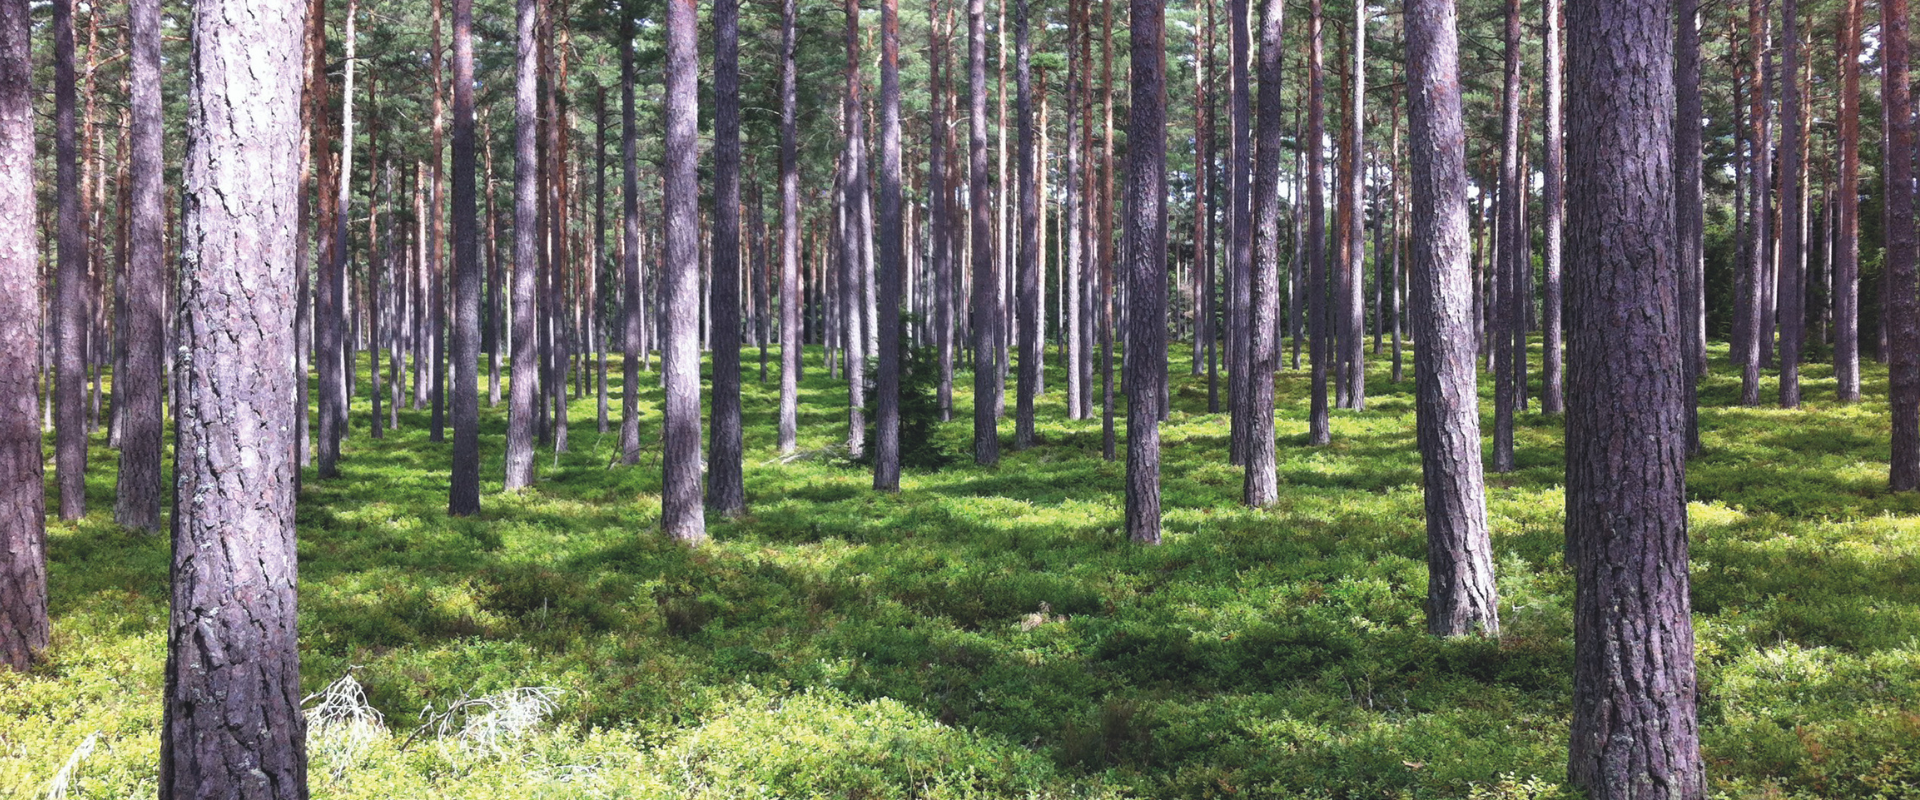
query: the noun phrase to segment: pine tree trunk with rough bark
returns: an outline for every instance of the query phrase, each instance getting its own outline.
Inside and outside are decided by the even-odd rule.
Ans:
[[[1694,647],[1689,595],[1684,405],[1684,320],[1675,290],[1679,268],[1671,248],[1672,8],[1665,0],[1575,1],[1568,6],[1568,234],[1567,539],[1575,583],[1575,677],[1569,763],[1569,781],[1598,800],[1637,798],[1699,799],[1705,790],[1698,734]]]
[[[1284,0],[1265,0],[1262,18],[1259,55],[1258,160],[1254,180],[1256,251],[1252,262],[1251,293],[1250,375],[1248,401],[1247,463],[1242,498],[1249,506],[1263,507],[1278,500],[1274,422],[1274,374],[1278,369],[1277,315],[1280,284],[1280,170],[1283,151],[1282,105],[1282,73]]]
[[[780,291],[781,381],[779,413],[779,452],[784,455],[797,451],[798,391],[802,361],[802,320],[800,274],[801,243],[800,238],[797,133],[798,107],[797,94],[798,0],[782,0],[780,189],[781,221],[781,274]]]
[[[535,311],[537,287],[536,270],[540,251],[538,227],[540,194],[537,159],[539,42],[536,33],[539,15],[536,0],[517,0],[516,34],[515,133],[515,179],[514,250],[508,428],[506,446],[504,487],[507,492],[517,492],[533,484],[536,389],[539,361]]]
[[[880,195],[878,234],[878,364],[875,389],[876,435],[874,465],[874,489],[893,493],[899,491],[901,464],[900,374],[903,340],[908,333],[901,325],[902,285],[909,267],[905,254],[904,204],[902,186],[898,10],[898,0],[881,0]]]
[[[452,76],[453,80],[452,183],[453,315],[451,356],[453,392],[451,407],[454,436],[449,511],[454,516],[467,516],[479,513],[479,395],[480,295],[482,278],[478,236],[478,209],[474,101],[473,0],[453,0]]]
[[[1161,541],[1160,465],[1159,421],[1165,375],[1166,301],[1166,227],[1165,210],[1166,128],[1163,0],[1132,0],[1130,20],[1131,42],[1130,103],[1124,217],[1128,339],[1124,354],[1125,385],[1128,403],[1126,518],[1129,538],[1136,543],[1156,545]]]
[[[0,0],[0,284],[10,288],[0,299],[0,665],[20,672],[30,668],[50,645],[42,445],[36,410],[39,357],[42,347],[39,303],[42,286],[35,225],[34,150],[29,0]]]
[[[1000,319],[997,295],[999,279],[995,267],[992,233],[987,150],[985,0],[969,0],[969,121],[970,137],[969,158],[972,270],[972,312],[974,377],[973,450],[975,462],[982,466],[999,463],[999,446],[994,397],[999,385],[997,352]]]
[[[1307,147],[1308,261],[1307,292],[1309,296],[1311,380],[1309,445],[1320,446],[1332,442],[1327,397],[1330,358],[1332,353],[1327,293],[1328,277],[1326,243],[1325,150],[1319,143],[1325,141],[1323,8],[1321,0],[1312,0],[1310,8],[1309,81]]]
[[[126,305],[125,370],[116,376],[116,410],[121,411],[120,460],[116,496],[116,522],[126,528],[152,532],[160,529],[163,493],[161,472],[163,428],[161,390],[164,355],[163,303],[165,282],[161,91],[160,86],[160,0],[130,0],[130,173],[132,184],[125,282],[120,291]]]
[[[81,164],[77,138],[73,19],[73,0],[53,0],[56,188],[58,224],[57,271],[53,313],[55,337],[55,387],[53,405],[55,440],[55,465],[60,519],[71,521],[85,516],[85,472],[87,464],[88,430],[86,423],[85,350],[88,322],[86,285],[88,229],[82,207]]]
[[[740,135],[738,47],[739,0],[715,0],[713,14],[715,43],[714,76],[715,93],[711,303],[712,378],[710,456],[708,465],[706,503],[712,511],[730,517],[745,513],[740,387],[740,316],[739,312],[740,222]]]
[[[695,0],[666,0],[665,113],[665,160],[663,165],[665,254],[662,264],[662,305],[664,312],[663,368],[665,396],[663,428],[663,529],[673,541],[696,546],[706,539],[701,493],[699,306],[699,273],[697,155],[697,5]]]
[[[191,28],[193,76],[187,108],[186,199],[182,233],[180,376],[175,455],[179,500],[175,511],[168,652],[158,794],[164,800],[210,797],[307,798],[305,722],[302,715],[297,634],[293,421],[294,377],[287,369],[259,369],[260,364],[291,364],[294,350],[294,255],[300,193],[300,92],[306,7],[297,3],[263,5],[229,0],[207,0],[197,5]]]
[[[1859,122],[1861,97],[1859,60],[1864,0],[1843,0],[1842,24],[1838,39],[1839,59],[1842,73],[1838,115],[1839,173],[1836,206],[1837,229],[1834,256],[1834,372],[1837,382],[1837,399],[1845,403],[1859,402],[1861,386],[1859,359],[1859,161],[1860,131]]]
[[[1916,282],[1913,175],[1914,138],[1909,77],[1910,40],[1907,0],[1883,0],[1883,24],[1886,28],[1882,86],[1888,122],[1884,144],[1888,159],[1886,210],[1888,220],[1907,223],[1888,225],[1885,232],[1886,320],[1882,326],[1889,335],[1891,428],[1890,489],[1897,492],[1920,490],[1920,282]],[[1797,177],[1797,143],[1790,140],[1788,175]],[[1787,118],[1791,136],[1799,131],[1793,117]],[[1792,76],[1794,63],[1789,56],[1787,75]],[[1790,222],[1788,229],[1797,236],[1799,226]],[[1793,42],[1794,30],[1788,27],[1788,42]],[[1790,93],[1795,81],[1787,79]],[[1789,10],[1794,0],[1787,0]]]

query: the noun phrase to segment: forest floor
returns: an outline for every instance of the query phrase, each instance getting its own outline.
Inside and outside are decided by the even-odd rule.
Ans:
[[[1307,375],[1289,370],[1277,378],[1280,502],[1266,511],[1240,507],[1241,470],[1226,463],[1227,427],[1176,347],[1174,410],[1164,432],[1165,545],[1138,548],[1121,533],[1124,462],[1100,459],[1100,421],[1067,421],[1055,353],[1035,449],[1006,453],[999,467],[908,471],[897,497],[870,491],[870,473],[831,454],[845,432],[845,382],[829,379],[812,349],[802,391],[802,459],[781,463],[774,452],[779,365],[760,383],[755,351],[745,352],[747,517],[710,521],[711,545],[689,552],[658,535],[658,373],[643,374],[643,465],[616,468],[620,372],[613,366],[612,433],[598,434],[592,394],[571,404],[572,452],[540,457],[538,489],[518,498],[499,494],[506,407],[483,404],[483,514],[464,520],[445,515],[450,444],[428,443],[427,412],[403,410],[400,431],[368,437],[364,371],[338,480],[306,479],[298,511],[303,685],[311,693],[351,674],[380,720],[315,727],[311,776],[315,798],[806,797],[1561,797],[1570,706],[1572,580],[1562,562],[1562,423],[1556,416],[1521,414],[1517,473],[1488,477],[1504,633],[1499,641],[1431,639],[1421,616],[1426,580],[1412,381],[1390,382],[1384,355],[1373,360],[1365,413],[1334,411],[1332,447],[1306,448]],[[1828,367],[1808,367],[1805,410],[1737,409],[1737,374],[1719,359],[1701,394],[1706,454],[1690,464],[1692,567],[1705,755],[1715,794],[1728,797],[1920,797],[1920,496],[1887,494],[1886,369],[1868,365],[1864,404],[1838,405]],[[71,774],[71,798],[151,797],[155,790],[168,601],[168,539],[130,534],[111,524],[115,456],[95,437],[85,521],[49,524],[54,643],[49,664],[25,677],[0,673],[0,796],[37,798],[90,733],[96,745]],[[971,395],[959,384],[955,419],[938,434],[967,453]],[[336,691],[334,718],[356,705]]]

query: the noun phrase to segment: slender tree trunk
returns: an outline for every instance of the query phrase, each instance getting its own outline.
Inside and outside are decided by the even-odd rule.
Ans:
[[[1125,255],[1129,281],[1127,297],[1129,336],[1125,350],[1125,387],[1128,397],[1128,441],[1126,515],[1128,536],[1137,543],[1158,545],[1161,539],[1159,420],[1165,359],[1166,313],[1165,124],[1164,6],[1162,0],[1131,0],[1131,70],[1125,210]]]
[[[87,320],[86,280],[88,231],[81,206],[81,162],[77,147],[73,17],[73,0],[54,0],[55,86],[56,191],[58,211],[58,274],[54,304],[55,336],[55,387],[53,406],[55,421],[55,471],[59,493],[60,519],[76,520],[86,515],[85,480],[88,438],[85,416],[86,379],[85,347]]]
[[[997,390],[999,365],[996,359],[999,321],[997,291],[999,279],[996,273],[992,237],[987,150],[985,0],[969,0],[969,28],[970,142],[969,159],[971,224],[974,379],[973,449],[977,465],[998,464],[999,446],[993,395]]]
[[[1039,203],[1034,149],[1033,96],[1027,0],[1017,0],[1015,16],[1016,40],[1016,90],[1017,160],[1018,244],[1014,263],[1017,285],[1016,301],[1020,363],[1017,391],[1015,450],[1025,450],[1034,444],[1034,403],[1040,371],[1039,298]]]
[[[1780,403],[1783,408],[1798,408],[1801,394],[1799,376],[1802,323],[1804,315],[1799,265],[1804,246],[1801,197],[1802,164],[1801,95],[1797,77],[1799,70],[1798,12],[1796,0],[1784,0],[1784,53],[1781,83],[1782,96],[1781,189],[1780,250],[1775,295],[1778,307],[1780,360]],[[1890,194],[1888,199],[1890,214],[1895,198]],[[1896,234],[1890,230],[1888,239],[1890,246]],[[1911,226],[1904,226],[1910,240]],[[1682,264],[1683,273],[1692,265]]]
[[[1113,275],[1112,199],[1114,187],[1113,174],[1113,147],[1112,12],[1115,0],[1103,0],[1102,73],[1104,125],[1102,139],[1102,188],[1100,193],[1099,222],[1100,262],[1102,266],[1099,304],[1100,310],[1103,412],[1102,428],[1103,458],[1110,462],[1116,459],[1113,353],[1115,322],[1115,283]]]
[[[1748,32],[1755,86],[1749,97],[1751,109],[1752,177],[1749,196],[1751,207],[1749,230],[1751,241],[1743,269],[1745,277],[1745,291],[1740,297],[1746,321],[1741,356],[1742,380],[1741,405],[1758,406],[1763,350],[1770,348],[1765,320],[1765,285],[1769,270],[1768,246],[1770,237],[1772,172],[1766,73],[1764,68],[1766,0],[1750,0]]]
[[[1229,191],[1228,258],[1229,304],[1228,347],[1229,405],[1232,415],[1230,442],[1230,463],[1246,465],[1254,406],[1250,396],[1255,375],[1251,352],[1253,335],[1250,311],[1253,301],[1252,274],[1253,220],[1251,207],[1252,137],[1253,122],[1249,70],[1250,49],[1248,0],[1228,0],[1230,98],[1229,105],[1230,151],[1226,184]]]
[[[740,207],[739,175],[741,148],[739,125],[738,0],[716,0],[713,15],[715,37],[714,200],[712,252],[712,421],[706,507],[725,516],[736,516],[745,512],[740,386],[740,330],[739,309]]]
[[[1886,227],[1886,315],[1881,327],[1889,333],[1891,429],[1890,488],[1894,491],[1920,491],[1920,288],[1915,273],[1913,170],[1914,141],[1909,78],[1910,44],[1907,0],[1883,0],[1883,23],[1885,27],[1882,86],[1888,122],[1884,147],[1888,157],[1886,213],[1891,225]],[[1795,62],[1789,54],[1785,81],[1791,102],[1797,103]],[[1788,141],[1788,180],[1797,179],[1797,142]],[[1791,15],[1786,34],[1791,52],[1797,41]],[[1791,220],[1785,228],[1798,244],[1799,224]],[[1786,123],[1791,136],[1799,133],[1796,117],[1788,116]],[[1783,370],[1792,366],[1783,349]],[[1797,303],[1790,306],[1792,313],[1799,313]],[[1794,9],[1793,0],[1787,0],[1787,9]],[[1790,196],[1798,194],[1791,182]],[[1790,273],[1783,263],[1782,275]]]
[[[881,0],[881,146],[878,293],[879,354],[876,381],[876,428],[874,489],[897,493],[900,482],[900,389],[901,349],[906,332],[901,323],[902,282],[908,266],[903,250],[905,236],[903,222],[898,21],[898,0]],[[1023,361],[1031,356],[1031,351],[1023,351]]]
[[[1543,360],[1542,410],[1548,414],[1564,414],[1564,369],[1562,331],[1563,285],[1562,280],[1564,203],[1564,89],[1562,43],[1562,0],[1546,0],[1543,4],[1543,186],[1542,200],[1543,230],[1543,291],[1541,317]],[[1697,112],[1689,119],[1698,120],[1700,116]],[[1697,99],[1698,87],[1692,87]],[[1683,268],[1683,285],[1687,274]],[[1698,0],[1677,0],[1682,3]]]
[[[452,337],[453,387],[452,410],[454,437],[449,512],[457,517],[479,513],[478,377],[481,270],[479,258],[474,104],[473,17],[472,0],[453,0],[453,129],[452,144],[453,324]]]
[[[297,3],[270,5],[209,0],[196,8],[191,29],[194,75],[187,115],[186,210],[183,228],[182,379],[175,451],[179,497],[173,529],[172,600],[159,781],[162,800],[206,797],[307,798],[305,724],[300,708],[294,477],[293,375],[286,369],[260,369],[259,365],[290,364],[294,355],[293,271],[300,169],[298,125],[305,7]],[[287,134],[261,137],[261,129]]]
[[[1284,0],[1265,0],[1260,39],[1259,155],[1253,195],[1257,200],[1257,252],[1252,263],[1251,289],[1252,293],[1247,467],[1242,496],[1247,505],[1261,508],[1278,500],[1275,454],[1273,375],[1278,369],[1277,316],[1280,287],[1280,168],[1283,151],[1282,106],[1282,72]]]
[[[160,82],[160,0],[130,0],[128,8],[132,49],[130,63],[130,147],[132,188],[125,282],[120,293],[126,306],[126,357],[123,370],[115,375],[115,405],[122,418],[115,521],[123,527],[150,532],[159,530],[163,492],[161,484],[162,435],[161,380],[164,344],[162,324],[164,287],[162,185],[163,181]]]
[[[1859,157],[1860,76],[1859,61],[1864,0],[1845,0],[1838,44],[1842,76],[1839,100],[1839,172],[1836,215],[1838,227],[1834,255],[1834,372],[1838,383],[1837,398],[1844,403],[1858,402],[1860,398],[1859,347]]]
[[[50,644],[41,431],[37,428],[35,404],[41,348],[40,305],[42,286],[34,229],[35,211],[34,166],[36,162],[31,83],[30,10],[28,0],[0,0],[0,284],[9,288],[0,298],[0,665],[23,672],[35,664]],[[135,56],[136,69],[144,56],[144,27],[135,29],[134,41],[143,51]],[[157,1],[140,0],[157,12]]]
[[[533,483],[533,448],[535,425],[535,393],[539,362],[535,315],[536,265],[539,259],[539,197],[537,149],[538,123],[538,8],[535,0],[517,0],[515,114],[515,192],[513,296],[508,428],[506,448],[504,488],[510,492],[520,491]]]
[[[621,86],[622,118],[621,151],[623,185],[622,246],[623,355],[621,464],[638,465],[640,448],[638,399],[640,362],[647,359],[644,331],[645,302],[640,272],[640,252],[639,185],[634,91],[635,69],[632,49],[634,18],[624,14],[621,21]]]
[[[1353,48],[1352,75],[1349,87],[1351,112],[1347,125],[1350,170],[1343,177],[1346,183],[1348,214],[1344,236],[1347,243],[1346,261],[1343,265],[1343,323],[1338,343],[1344,355],[1347,407],[1356,411],[1365,410],[1365,310],[1363,284],[1364,280],[1365,180],[1364,157],[1365,99],[1366,77],[1365,68],[1367,8],[1366,3],[1355,3],[1353,26],[1350,32]]]
[[[1429,632],[1437,636],[1498,635],[1498,613],[1482,468],[1473,320],[1464,130],[1454,2],[1450,0],[1409,0],[1405,3],[1411,203],[1411,295],[1413,307],[1417,437],[1422,458],[1428,553],[1429,587],[1426,607]]]
[[[780,284],[781,366],[781,388],[779,414],[779,452],[784,455],[797,451],[797,402],[802,360],[802,334],[800,270],[801,251],[799,209],[797,94],[798,0],[782,0],[780,191],[781,217],[781,280]]]
[[[1684,376],[1683,389],[1689,455],[1700,452],[1697,387],[1705,364],[1704,293],[1704,216],[1702,196],[1702,102],[1699,84],[1700,70],[1699,0],[1676,0],[1677,26],[1673,80],[1676,96],[1674,139],[1675,219],[1676,243],[1674,252],[1679,264],[1679,287],[1687,357],[1683,359]],[[1549,283],[1550,314],[1558,315],[1557,286]],[[1558,237],[1549,237],[1549,247],[1558,247]],[[1557,135],[1549,132],[1549,141],[1561,141]],[[1557,327],[1549,329],[1549,335],[1558,335]]]
[[[1331,433],[1327,397],[1329,362],[1332,353],[1326,289],[1328,285],[1326,244],[1324,148],[1321,144],[1325,138],[1323,12],[1321,0],[1312,0],[1310,9],[1309,82],[1307,147],[1308,151],[1308,281],[1311,351],[1311,387],[1309,430],[1309,444],[1316,446],[1331,444]]]
[[[845,334],[849,396],[847,445],[850,455],[857,457],[864,453],[866,426],[865,409],[868,344],[864,286],[869,255],[863,246],[867,242],[865,217],[867,190],[863,81],[860,74],[859,5],[857,0],[847,0],[844,6],[846,59],[843,113],[846,135],[842,164],[843,182],[841,200],[843,219],[841,232],[843,327]]]
[[[1612,5],[1580,0],[1568,8],[1568,116],[1569,250],[1568,291],[1567,533],[1576,586],[1574,712],[1570,739],[1569,778],[1595,798],[1700,798],[1705,792],[1697,723],[1694,648],[1689,598],[1685,457],[1683,317],[1674,290],[1680,268],[1671,249],[1672,9],[1664,0],[1630,0]]]
[[[700,362],[698,332],[697,147],[697,7],[694,0],[667,0],[666,19],[664,214],[666,249],[663,265],[663,304],[666,324],[663,371],[665,380],[663,517],[663,528],[671,539],[689,545],[697,545],[707,538],[701,502],[700,401]]]
[[[954,291],[951,254],[948,199],[949,188],[946,175],[947,105],[944,71],[947,66],[945,46],[951,25],[942,30],[938,23],[939,3],[928,2],[929,51],[928,62],[930,91],[929,116],[928,224],[933,288],[931,309],[932,337],[938,360],[939,380],[937,402],[942,422],[951,419],[954,332],[952,306]]]
[[[430,285],[428,289],[430,326],[428,335],[431,388],[429,441],[444,442],[446,423],[447,356],[444,341],[447,332],[445,286],[446,260],[443,256],[445,195],[443,191],[444,83],[441,44],[442,0],[433,0],[431,7],[431,70],[432,74],[431,181],[428,198],[429,230],[428,244]]]
[[[1514,419],[1519,396],[1517,354],[1511,344],[1514,339],[1524,340],[1525,334],[1517,288],[1527,251],[1520,221],[1526,194],[1522,187],[1521,154],[1521,55],[1522,21],[1520,0],[1507,0],[1505,7],[1505,70],[1498,208],[1499,257],[1494,268],[1498,290],[1493,311],[1493,355],[1496,384],[1493,471],[1504,474],[1515,470]]]

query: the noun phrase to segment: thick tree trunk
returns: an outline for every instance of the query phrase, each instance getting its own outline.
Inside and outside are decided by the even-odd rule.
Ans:
[[[905,234],[903,220],[898,21],[898,0],[881,0],[881,127],[880,206],[878,232],[878,366],[876,378],[876,449],[874,463],[874,489],[897,493],[900,482],[900,388],[901,350],[906,332],[901,323],[902,282],[909,266],[904,254]]]
[[[1838,44],[1842,77],[1839,100],[1839,172],[1836,215],[1838,227],[1834,252],[1834,372],[1838,384],[1837,397],[1843,403],[1859,402],[1861,382],[1859,367],[1859,124],[1861,93],[1859,61],[1864,0],[1845,0]]]
[[[715,38],[714,194],[713,199],[711,303],[712,324],[712,422],[706,503],[712,511],[730,517],[745,513],[746,503],[743,478],[740,383],[740,326],[739,311],[740,201],[739,178],[741,150],[739,125],[738,0],[715,0],[713,15]]]
[[[1164,0],[1131,0],[1131,68],[1125,210],[1128,338],[1124,354],[1125,386],[1128,398],[1126,521],[1130,539],[1141,544],[1159,544],[1161,537],[1159,421],[1163,387],[1166,331],[1165,130]]]
[[[479,257],[473,78],[472,0],[453,0],[453,54],[452,221],[453,246],[452,407],[454,438],[449,510],[456,517],[479,513],[478,374],[480,327],[479,310],[482,273]]]
[[[126,359],[115,383],[116,410],[121,412],[120,458],[115,517],[120,526],[143,531],[158,531],[161,520],[162,409],[160,396],[164,353],[163,306],[165,275],[163,260],[164,234],[162,142],[162,114],[160,92],[160,0],[133,0],[129,1],[131,130],[130,145],[132,186],[125,282],[120,293],[126,306]]]
[[[259,369],[260,365],[292,363],[295,239],[298,235],[300,80],[306,7],[297,3],[269,5],[209,0],[196,6],[191,32],[194,72],[187,112],[186,202],[183,228],[181,349],[176,461],[179,498],[173,529],[172,600],[159,781],[162,800],[210,797],[307,798],[305,724],[300,708],[292,405],[294,376],[287,369]]]
[[[1260,90],[1258,116],[1258,161],[1252,194],[1257,200],[1257,252],[1252,263],[1251,296],[1250,377],[1248,399],[1247,465],[1242,497],[1249,506],[1263,507],[1278,500],[1274,423],[1273,375],[1278,369],[1277,315],[1280,285],[1280,168],[1283,151],[1282,104],[1282,72],[1284,0],[1265,0],[1260,37]]]
[[[53,406],[55,421],[55,465],[61,520],[77,520],[86,514],[85,473],[87,462],[88,433],[85,417],[86,402],[87,272],[87,226],[81,205],[81,162],[77,147],[73,17],[73,0],[54,0],[55,82],[56,196],[58,219],[57,280],[53,314],[55,322],[55,388]]]
[[[535,310],[537,286],[535,267],[540,253],[538,222],[539,195],[537,149],[538,124],[538,9],[535,0],[517,0],[515,112],[515,192],[513,296],[508,428],[506,445],[504,490],[514,493],[533,484],[533,447],[535,431],[535,392],[539,368]]]
[[[694,0],[667,0],[666,17],[664,211],[665,245],[662,301],[666,323],[663,366],[665,390],[663,445],[663,529],[673,540],[695,546],[707,538],[701,500],[700,395],[700,361],[697,318],[699,277],[697,155],[697,7]]]
[[[1881,327],[1889,333],[1891,429],[1890,488],[1894,491],[1920,491],[1920,293],[1915,273],[1913,170],[1914,141],[1909,78],[1910,38],[1907,0],[1883,0],[1886,50],[1883,57],[1883,92],[1888,121],[1884,148],[1888,156],[1886,215],[1891,224],[1886,229],[1886,317]],[[1789,141],[1787,174],[1790,180],[1797,178],[1797,142]],[[1795,118],[1789,115],[1786,123],[1793,136],[1799,133]],[[1791,76],[1786,81],[1790,98],[1798,99]],[[1797,245],[1798,224],[1792,221],[1787,226]],[[1789,55],[1786,75],[1793,76],[1795,63]],[[1790,21],[1786,37],[1791,44],[1795,33]],[[1783,370],[1790,366],[1783,346]],[[1793,9],[1793,0],[1787,0],[1787,8]],[[1782,274],[1790,272],[1783,263]]]
[[[1327,395],[1330,357],[1332,353],[1326,288],[1328,284],[1326,241],[1324,148],[1321,144],[1325,139],[1323,10],[1321,0],[1312,0],[1310,12],[1308,127],[1307,203],[1309,216],[1307,254],[1309,272],[1306,289],[1309,296],[1311,381],[1309,444],[1316,446],[1331,444],[1331,433]]]
[[[999,386],[997,352],[1000,317],[998,310],[997,289],[999,281],[995,266],[992,236],[987,150],[985,0],[969,0],[969,78],[970,94],[969,205],[971,210],[972,308],[974,378],[973,451],[977,465],[998,464],[999,452],[994,396]]]
[[[1458,59],[1455,6],[1452,0],[1408,0],[1405,5],[1410,146],[1412,319],[1414,324],[1417,436],[1422,458],[1428,549],[1429,588],[1426,608],[1429,632],[1439,636],[1497,635],[1499,625],[1482,467],[1473,320],[1464,129]]]
[[[10,288],[0,299],[0,666],[25,671],[49,645],[49,631],[42,439],[36,423],[38,364],[42,347],[39,304],[42,287],[35,231],[34,138],[31,82],[30,11],[28,0],[0,0],[0,284]]]
[[[1802,159],[1801,93],[1798,77],[1799,69],[1798,10],[1796,0],[1784,0],[1783,67],[1781,74],[1782,106],[1781,181],[1780,256],[1777,265],[1776,296],[1780,354],[1779,400],[1782,408],[1798,408],[1801,392],[1799,373],[1804,312],[1800,263],[1805,245],[1801,203]],[[1896,199],[1891,193],[1888,198],[1889,218],[1902,219],[1892,211]],[[1897,232],[1888,231],[1889,257]],[[1900,226],[1911,243],[1912,226]],[[1897,121],[1889,129],[1889,136],[1903,122]],[[1893,87],[1888,83],[1888,101],[1893,98]],[[1682,263],[1683,273],[1691,268],[1691,262]],[[1893,265],[1890,257],[1888,265],[1891,277]],[[1907,207],[1911,209],[1910,192]]]
[[[1568,8],[1568,119],[1568,241],[1572,262],[1568,271],[1567,537],[1576,584],[1574,704],[1568,777],[1595,798],[1700,798],[1705,790],[1698,736],[1693,632],[1690,613],[1685,483],[1684,352],[1683,316],[1674,289],[1680,267],[1674,259],[1671,187],[1671,5],[1663,0],[1630,0],[1611,4],[1580,0]]]

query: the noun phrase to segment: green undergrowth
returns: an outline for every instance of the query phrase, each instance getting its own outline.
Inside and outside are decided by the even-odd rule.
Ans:
[[[1277,377],[1280,502],[1259,512],[1239,506],[1241,471],[1226,462],[1227,416],[1206,413],[1206,385],[1177,360],[1164,457],[1165,545],[1129,546],[1121,529],[1124,464],[1100,459],[1100,420],[1068,421],[1054,353],[1034,447],[982,469],[966,458],[936,471],[908,469],[898,496],[873,493],[870,474],[844,460],[845,388],[810,350],[801,399],[801,457],[776,456],[777,352],[762,383],[755,350],[743,353],[749,513],[710,521],[711,545],[690,552],[659,537],[658,372],[642,373],[642,466],[615,467],[621,375],[614,359],[611,431],[598,432],[591,395],[571,404],[571,452],[541,451],[538,488],[520,497],[500,494],[505,408],[482,404],[483,514],[459,521],[445,516],[449,445],[429,442],[426,411],[403,410],[400,431],[369,437],[364,374],[339,479],[306,478],[299,509],[303,688],[311,693],[352,674],[381,721],[360,739],[316,728],[311,774],[316,798],[737,797],[1562,798],[1570,687],[1572,581],[1562,562],[1562,421],[1530,411],[1519,416],[1517,472],[1488,478],[1505,635],[1498,641],[1437,641],[1423,633],[1424,544],[1411,382],[1391,383],[1383,356],[1373,363],[1366,412],[1335,411],[1333,446],[1305,448],[1308,377],[1292,370]],[[1702,390],[1705,454],[1690,465],[1702,730],[1714,791],[1725,797],[1920,797],[1920,497],[1886,494],[1886,370],[1869,365],[1865,404],[1835,404],[1830,369],[1809,366],[1805,410],[1737,409],[1737,375],[1721,360]],[[165,642],[168,542],[111,524],[114,454],[95,440],[86,520],[50,526],[55,645],[48,664],[28,676],[0,676],[0,795],[37,798],[89,733],[100,733],[71,782],[71,798],[153,795]],[[556,689],[550,708],[477,741],[473,701],[525,686]],[[970,453],[971,377],[957,378],[955,419],[931,433],[948,453]]]

